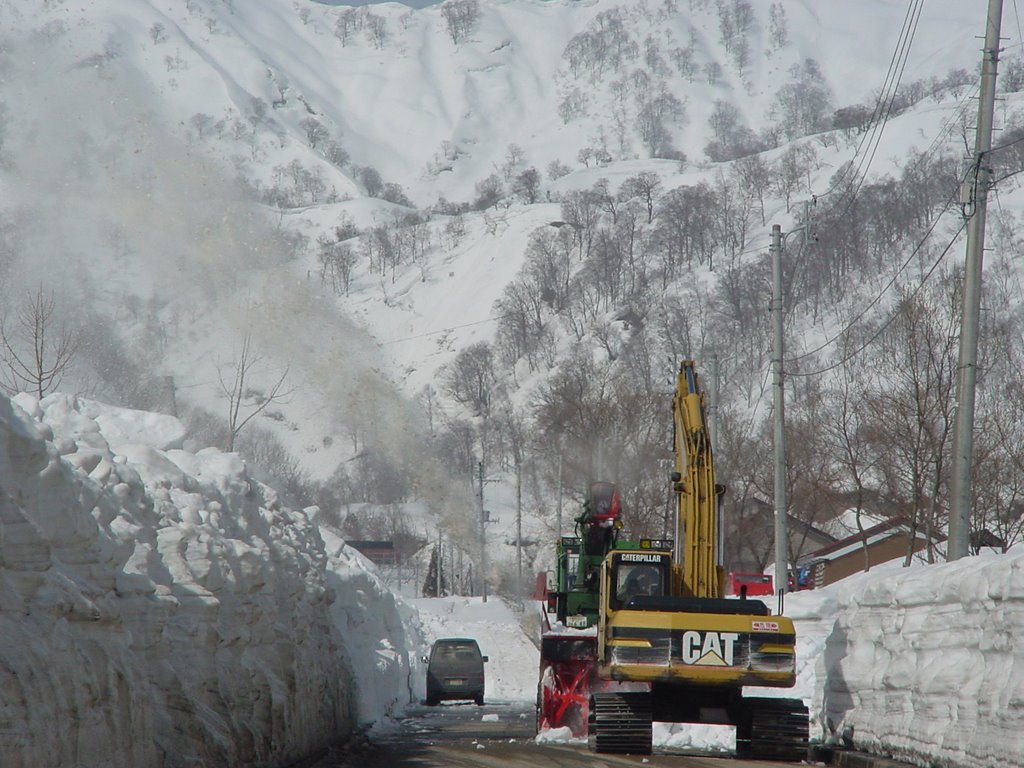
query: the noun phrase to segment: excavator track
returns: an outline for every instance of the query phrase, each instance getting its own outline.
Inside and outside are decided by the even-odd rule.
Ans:
[[[808,758],[809,715],[807,706],[799,699],[764,698],[743,699],[746,706],[745,715],[737,726],[736,739],[737,758],[798,762]]]
[[[588,723],[588,746],[593,753],[652,754],[652,696],[646,692],[627,692],[623,693],[596,693],[591,696]]]

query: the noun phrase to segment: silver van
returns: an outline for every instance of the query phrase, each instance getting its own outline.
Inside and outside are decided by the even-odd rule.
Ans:
[[[423,661],[428,663],[426,687],[426,705],[433,706],[442,700],[472,700],[478,705],[483,705],[485,680],[483,664],[488,661],[488,657],[481,654],[477,641],[470,638],[442,638],[434,642],[429,657],[424,656]]]

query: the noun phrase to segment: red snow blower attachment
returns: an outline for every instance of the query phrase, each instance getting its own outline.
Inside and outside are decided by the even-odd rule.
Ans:
[[[540,680],[538,695],[538,732],[557,728],[568,727],[574,737],[586,737],[590,693],[595,682],[596,636],[572,635],[542,636]]]

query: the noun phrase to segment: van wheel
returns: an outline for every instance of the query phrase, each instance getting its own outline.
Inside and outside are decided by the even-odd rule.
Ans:
[[[476,696],[474,700],[477,706],[483,706],[484,704],[484,699],[482,694]]]
[[[425,701],[426,705],[431,707],[436,706],[439,702],[438,696],[430,695],[428,694]]]

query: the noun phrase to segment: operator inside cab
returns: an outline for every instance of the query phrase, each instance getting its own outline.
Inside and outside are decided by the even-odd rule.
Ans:
[[[659,565],[651,564],[634,564],[621,563],[617,569],[616,590],[616,596],[619,607],[624,606],[629,599],[636,597],[659,596],[664,595],[662,569]]]

